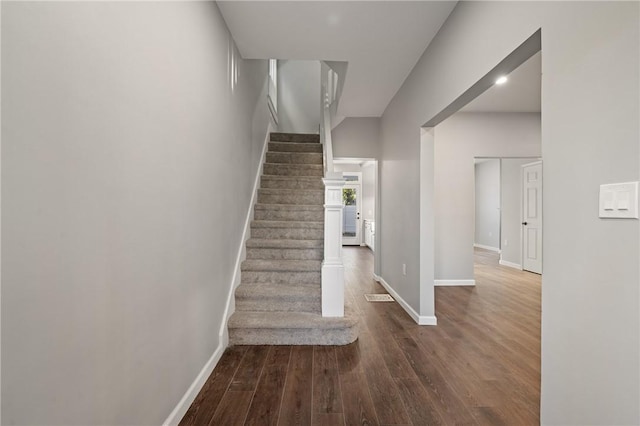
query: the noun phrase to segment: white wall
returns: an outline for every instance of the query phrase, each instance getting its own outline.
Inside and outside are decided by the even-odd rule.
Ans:
[[[522,239],[522,216],[521,205],[522,201],[521,196],[522,191],[521,172],[521,166],[528,163],[535,161],[534,157],[527,159],[501,159],[501,166],[501,248],[500,261],[507,262],[513,266],[521,265]]]
[[[337,126],[332,131],[332,144],[334,157],[339,158],[343,157],[352,158],[377,158],[379,154],[380,128],[380,118],[374,117],[355,117],[345,119]]]
[[[363,219],[375,221],[375,205],[376,183],[376,164],[372,161],[363,163],[362,170],[363,175],[362,184],[363,201],[362,214]]]
[[[500,184],[500,159],[489,159],[475,164],[475,233],[474,244],[488,248],[500,250]]]
[[[479,157],[535,157],[540,155],[541,122],[539,113],[457,113],[435,127],[434,161],[435,247],[435,280],[470,280],[474,278],[473,257],[473,247],[475,236],[475,209],[474,158]]]
[[[318,133],[320,120],[320,110],[321,74],[319,61],[278,60],[278,125],[279,131],[297,133]]]
[[[420,238],[425,239],[425,275],[431,264],[427,241],[433,241],[434,228],[427,226],[419,230],[420,150],[420,126],[439,113],[538,30],[542,28],[542,147],[545,185],[544,200],[545,230],[542,305],[542,424],[636,424],[640,422],[640,285],[640,245],[638,220],[600,220],[597,214],[599,184],[639,180],[640,167],[639,22],[640,5],[636,2],[459,2],[385,111],[381,125],[381,176],[382,220],[377,230],[382,235],[381,274],[399,295],[424,315],[433,315],[433,306],[420,303],[433,294],[433,286],[426,282],[421,289],[417,266],[420,256]],[[427,193],[432,182],[425,173],[423,185]],[[404,200],[405,209],[397,213],[393,207]],[[407,262],[407,277],[402,277],[400,265]],[[423,158],[430,158],[426,149]]]
[[[214,2],[2,2],[2,424],[162,424],[221,342],[218,336],[248,207],[268,120],[265,97],[267,61],[242,61]],[[237,82],[230,65],[237,65]]]

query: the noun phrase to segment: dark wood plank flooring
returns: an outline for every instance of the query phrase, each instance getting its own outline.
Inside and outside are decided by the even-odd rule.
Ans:
[[[476,287],[436,287],[436,312],[438,326],[417,326],[397,303],[368,303],[362,295],[366,293],[385,293],[385,289],[372,279],[373,257],[368,248],[344,247],[346,295],[354,304],[361,318],[359,340],[350,345],[338,347],[242,346],[228,348],[180,424],[185,425],[427,425],[435,424],[524,425],[539,424],[540,376],[540,276],[498,265],[497,254],[476,249],[475,262]]]

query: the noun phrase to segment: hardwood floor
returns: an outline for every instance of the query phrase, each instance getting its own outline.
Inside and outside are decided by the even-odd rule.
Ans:
[[[397,303],[368,303],[362,295],[366,293],[386,293],[372,278],[373,258],[368,248],[344,247],[347,293],[361,316],[359,341],[347,346],[238,346],[228,348],[180,424],[185,425],[426,425],[437,424],[528,425],[539,424],[540,368],[540,276],[498,265],[497,254],[484,250],[476,250],[476,287],[436,287],[436,312],[438,326],[418,326]]]

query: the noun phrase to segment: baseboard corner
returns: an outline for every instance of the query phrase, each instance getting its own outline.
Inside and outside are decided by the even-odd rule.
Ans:
[[[507,261],[500,259],[499,262],[500,265],[513,268],[515,269],[522,270],[522,266],[519,264],[512,262]]]
[[[418,325],[437,325],[437,318],[434,316],[423,316],[418,314],[395,290],[380,276],[374,274],[374,279],[379,282],[407,313]]]

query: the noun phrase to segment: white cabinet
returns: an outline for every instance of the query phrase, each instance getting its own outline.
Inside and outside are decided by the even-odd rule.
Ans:
[[[370,247],[372,251],[375,251],[375,223],[376,222],[364,219],[364,230],[365,244]]]

